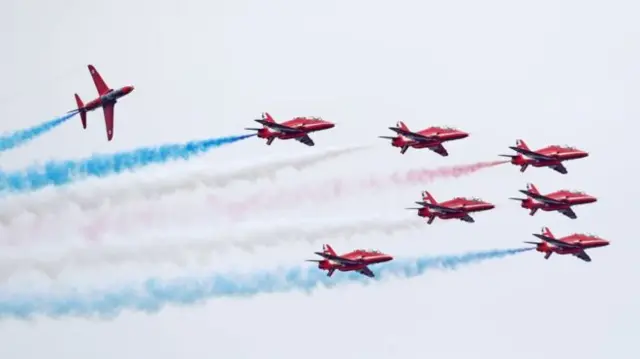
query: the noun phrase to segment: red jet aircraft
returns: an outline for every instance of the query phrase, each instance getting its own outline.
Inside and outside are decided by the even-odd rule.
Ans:
[[[255,119],[255,121],[263,125],[263,128],[244,128],[247,130],[252,130],[257,131],[258,138],[267,138],[266,144],[270,146],[276,138],[283,140],[290,139],[294,139],[308,146],[314,146],[314,142],[307,134],[332,128],[336,125],[317,117],[297,117],[280,124],[276,123],[269,113],[264,112],[261,119]]]
[[[586,254],[585,249],[587,249],[608,246],[610,242],[594,235],[578,234],[572,234],[568,236],[556,239],[549,229],[550,228],[544,227],[542,229],[542,234],[533,234],[535,237],[540,238],[543,242],[529,242],[525,241],[525,243],[536,245],[536,250],[545,253],[545,259],[547,259],[554,253],[561,255],[571,254],[587,262],[591,262],[591,258]]]
[[[324,244],[322,252],[316,252],[314,253],[326,259],[320,260],[305,260],[309,262],[317,262],[319,269],[328,271],[327,276],[330,278],[336,269],[343,272],[351,271],[355,271],[363,275],[373,278],[375,275],[368,267],[369,265],[391,261],[393,257],[375,250],[364,250],[360,249],[338,256],[330,245]]]
[[[572,210],[571,206],[586,204],[596,202],[597,198],[589,195],[583,192],[564,190],[554,192],[544,195],[540,193],[534,184],[529,183],[526,190],[518,190],[523,194],[527,195],[527,199],[517,198],[511,198],[509,199],[521,201],[521,207],[529,210],[532,217],[538,210],[549,211],[557,211],[572,219],[577,219],[576,213]]]
[[[134,90],[134,86],[127,86],[117,89],[112,89],[107,85],[93,65],[87,65],[98,93],[99,97],[91,101],[85,105],[77,93],[76,92],[75,97],[78,108],[79,109],[70,111],[68,112],[72,112],[76,111],[80,113],[82,124],[84,129],[87,129],[86,117],[86,113],[102,107],[104,114],[107,136],[108,141],[111,141],[113,137],[114,117],[114,108],[118,99],[127,95]]]
[[[511,158],[511,163],[521,167],[520,171],[524,172],[530,165],[534,167],[548,167],[562,174],[569,173],[562,163],[564,161],[573,160],[588,157],[588,153],[573,147],[552,145],[534,151],[530,150],[526,143],[522,139],[517,139],[515,147],[511,146],[509,148],[519,153],[518,155],[501,155],[499,156]]]
[[[395,127],[389,127],[389,129],[397,133],[397,137],[383,136],[379,136],[379,138],[388,139],[392,140],[391,146],[401,148],[400,154],[404,154],[410,147],[417,149],[426,148],[444,157],[448,156],[448,152],[443,145],[444,142],[466,138],[469,134],[453,128],[445,127],[431,127],[415,132],[410,131],[408,127],[400,120]]]
[[[476,222],[468,213],[490,210],[496,207],[492,204],[481,200],[477,198],[469,198],[457,197],[453,199],[439,203],[434,198],[427,190],[422,192],[423,201],[414,203],[424,206],[419,208],[406,208],[412,210],[417,209],[419,216],[428,218],[427,224],[432,224],[435,218],[446,219],[458,219],[470,223]]]

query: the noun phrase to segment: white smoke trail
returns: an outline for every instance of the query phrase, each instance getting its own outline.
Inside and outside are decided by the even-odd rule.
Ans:
[[[286,243],[306,242],[312,243],[325,238],[329,239],[337,237],[343,239],[358,235],[378,233],[390,234],[421,228],[425,222],[414,217],[410,219],[361,219],[341,223],[307,224],[297,222],[293,225],[266,229],[254,229],[248,232],[220,234],[213,230],[190,237],[182,236],[148,238],[147,244],[134,247],[119,247],[111,245],[101,246],[85,246],[66,251],[61,251],[55,258],[11,257],[0,258],[0,281],[5,281],[18,272],[33,270],[41,272],[53,279],[57,278],[65,268],[89,268],[107,265],[116,265],[128,263],[156,265],[166,263],[182,266],[196,262],[201,265],[210,264],[212,255],[218,252],[236,249],[251,251],[258,247],[271,247]],[[47,256],[51,257],[52,253],[48,251]]]
[[[191,164],[187,171],[181,171],[168,177],[165,170],[158,176],[128,174],[106,181],[98,179],[89,179],[72,187],[51,188],[34,193],[14,196],[3,199],[0,208],[0,224],[7,224],[15,217],[27,212],[37,215],[42,215],[71,208],[75,208],[85,211],[132,201],[157,198],[183,191],[189,191],[204,187],[209,188],[215,188],[224,187],[239,181],[253,181],[265,178],[273,179],[277,172],[284,169],[290,168],[300,171],[332,159],[366,149],[371,146],[362,145],[328,150],[322,153],[300,157],[288,158],[261,164],[250,165],[225,172],[215,171],[216,166],[205,163]]]

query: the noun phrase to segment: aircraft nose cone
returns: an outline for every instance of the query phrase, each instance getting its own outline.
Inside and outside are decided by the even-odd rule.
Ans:
[[[462,131],[457,131],[457,136],[461,138],[465,138],[469,136],[469,133]]]
[[[335,126],[335,124],[331,122],[326,122],[324,123],[327,128],[334,128]]]

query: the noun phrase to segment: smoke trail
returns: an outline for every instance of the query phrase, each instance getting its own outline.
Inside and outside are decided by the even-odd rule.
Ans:
[[[433,170],[427,169],[412,170],[404,172],[397,172],[388,176],[375,176],[353,181],[349,179],[336,179],[325,182],[312,187],[306,185],[296,188],[290,188],[271,193],[264,191],[247,196],[248,200],[237,202],[229,202],[224,199],[212,195],[208,197],[213,205],[221,207],[234,217],[240,218],[251,210],[273,208],[274,204],[286,206],[306,202],[323,202],[333,198],[339,198],[345,195],[393,186],[424,184],[440,178],[455,178],[472,174],[483,169],[492,168],[510,161],[492,161],[438,168]]]
[[[30,128],[17,131],[11,134],[0,137],[0,153],[17,147],[22,145],[52,130],[68,120],[78,113],[75,111],[65,115]]]
[[[329,160],[366,149],[367,145],[334,149],[317,154],[293,158],[288,158],[261,164],[254,164],[220,173],[214,172],[209,162],[200,166],[191,163],[187,171],[179,171],[163,176],[135,176],[118,181],[110,181],[106,183],[97,179],[90,179],[77,186],[66,188],[54,187],[47,193],[41,192],[36,196],[25,194],[6,199],[0,211],[0,222],[9,222],[11,218],[25,212],[29,212],[39,215],[57,212],[68,206],[71,202],[82,210],[90,210],[98,208],[105,204],[115,205],[142,199],[154,199],[181,191],[191,191],[201,187],[214,188],[227,186],[235,182],[244,180],[249,181],[265,178],[273,179],[277,172],[287,168],[291,168],[300,171]]]
[[[204,218],[208,221],[211,215],[228,216],[230,220],[239,221],[243,220],[253,211],[266,210],[276,207],[289,207],[307,202],[322,203],[349,195],[356,195],[365,191],[377,190],[395,186],[421,184],[440,177],[456,177],[470,174],[481,169],[495,166],[505,162],[486,162],[467,165],[441,168],[433,170],[411,170],[404,173],[400,172],[386,176],[372,176],[359,179],[338,179],[315,185],[304,185],[277,191],[266,191],[249,195],[247,200],[235,202],[200,192],[189,197],[194,199],[184,203],[187,197],[180,197],[181,201],[157,202],[152,205],[142,201],[139,206],[130,206],[113,211],[109,205],[99,216],[93,216],[91,221],[80,221],[84,227],[83,233],[94,240],[116,229],[127,232],[137,228],[158,228],[177,223],[199,225],[195,222]],[[19,207],[12,206],[15,213]],[[0,215],[0,220],[4,219],[4,215]],[[176,206],[181,209],[176,212]]]
[[[191,224],[200,226],[204,217],[208,221],[211,215],[229,216],[233,221],[244,220],[250,212],[269,209],[275,206],[288,207],[301,204],[306,201],[322,203],[349,195],[356,195],[365,191],[376,190],[395,186],[421,184],[440,177],[456,177],[469,174],[484,168],[489,168],[505,162],[486,162],[467,165],[441,168],[433,170],[413,170],[385,176],[370,176],[370,178],[334,180],[313,186],[305,185],[278,191],[266,191],[248,196],[249,200],[234,202],[201,192],[188,197],[180,197],[181,201],[158,201],[152,205],[145,202],[139,202],[137,206],[128,206],[115,212],[108,202],[104,210],[92,217],[90,221],[73,221],[74,225],[81,223],[83,236],[94,240],[116,230],[129,232],[137,228],[159,228],[180,222],[184,225]],[[21,213],[21,207],[8,202],[0,215],[0,221],[8,222],[12,214]],[[56,213],[57,217],[59,213],[45,208],[36,212],[40,216],[32,216],[32,222],[41,222],[48,218],[47,213]],[[64,206],[64,202],[60,201],[58,206]],[[7,226],[5,232],[13,231]],[[82,208],[71,208],[80,212]],[[95,191],[97,197],[101,191]],[[22,217],[15,217],[17,222]],[[185,202],[189,197],[194,199]],[[0,233],[4,229],[0,226]],[[176,207],[181,209],[176,212]],[[29,223],[23,223],[23,227]]]
[[[154,244],[133,247],[93,246],[64,251],[59,257],[50,259],[25,257],[0,259],[0,281],[5,281],[18,272],[32,270],[46,274],[50,278],[55,279],[67,268],[89,268],[105,265],[119,265],[129,263],[159,265],[169,263],[179,266],[189,265],[190,259],[198,258],[198,263],[205,266],[211,266],[210,257],[217,252],[238,248],[249,252],[260,246],[274,246],[282,243],[313,242],[326,238],[336,237],[347,238],[357,235],[365,235],[375,233],[391,234],[423,227],[425,222],[415,218],[398,220],[378,219],[355,220],[343,223],[314,223],[313,226],[299,223],[295,226],[282,226],[275,228],[256,229],[243,233],[236,233],[220,235],[220,230],[214,227],[195,236],[183,235],[153,237],[143,240]]]
[[[25,170],[11,173],[0,173],[0,192],[23,192],[37,190],[49,186],[61,186],[85,177],[102,177],[154,164],[158,164],[177,159],[187,159],[223,145],[230,144],[255,135],[242,135],[197,141],[193,141],[182,144],[173,144],[156,147],[141,148],[131,151],[105,155],[95,155],[87,159],[61,162],[53,161],[46,163],[43,168],[32,167]]]
[[[356,281],[369,284],[375,280],[352,273],[337,273],[331,278],[326,277],[325,273],[313,267],[304,268],[294,267],[243,274],[215,274],[205,277],[185,277],[172,280],[150,279],[141,284],[126,286],[109,291],[80,292],[76,290],[57,294],[18,294],[4,293],[0,294],[0,318],[28,319],[38,315],[58,318],[68,316],[92,317],[99,316],[105,318],[117,316],[120,311],[128,309],[153,313],[160,311],[165,305],[190,305],[219,297],[249,297],[263,293],[287,292],[296,290],[309,291],[321,285],[333,287],[341,283]],[[455,270],[461,266],[488,260],[501,258],[530,250],[531,248],[496,250],[481,252],[473,252],[457,256],[423,257],[412,259],[397,260],[377,266],[378,279],[397,277],[413,277],[421,275],[431,269],[444,269]]]

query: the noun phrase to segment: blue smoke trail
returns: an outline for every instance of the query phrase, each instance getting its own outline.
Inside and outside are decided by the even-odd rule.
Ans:
[[[0,173],[0,194],[4,192],[16,192],[33,191],[49,186],[60,186],[76,181],[85,177],[102,177],[127,171],[154,164],[159,164],[181,158],[186,160],[196,155],[204,153],[214,148],[239,141],[256,135],[249,135],[235,136],[189,142],[182,144],[172,144],[155,147],[140,148],[135,150],[104,155],[95,155],[89,158],[80,160],[52,161],[45,163],[43,167],[34,167],[11,173]]]
[[[411,277],[419,276],[431,269],[456,269],[460,266],[514,255],[534,248],[521,248],[519,249],[495,250],[480,252],[473,252],[456,256],[422,257],[411,259],[396,260],[379,265],[377,278],[368,278],[352,272],[336,273],[330,278],[314,266],[307,268],[295,267],[248,274],[214,274],[207,277],[188,277],[171,280],[149,279],[142,284],[125,286],[108,292],[89,292],[83,293],[72,291],[62,295],[44,294],[0,294],[0,318],[28,319],[37,315],[53,317],[74,316],[91,317],[89,316],[114,317],[122,310],[128,309],[154,313],[160,311],[165,304],[188,305],[218,297],[248,297],[263,293],[284,292],[295,290],[310,291],[321,284],[331,287],[341,283],[357,281],[364,283],[370,283],[383,278],[400,276]]]
[[[68,120],[78,113],[74,111],[63,116],[27,129],[19,130],[11,134],[0,137],[0,153],[22,145],[52,130]]]

